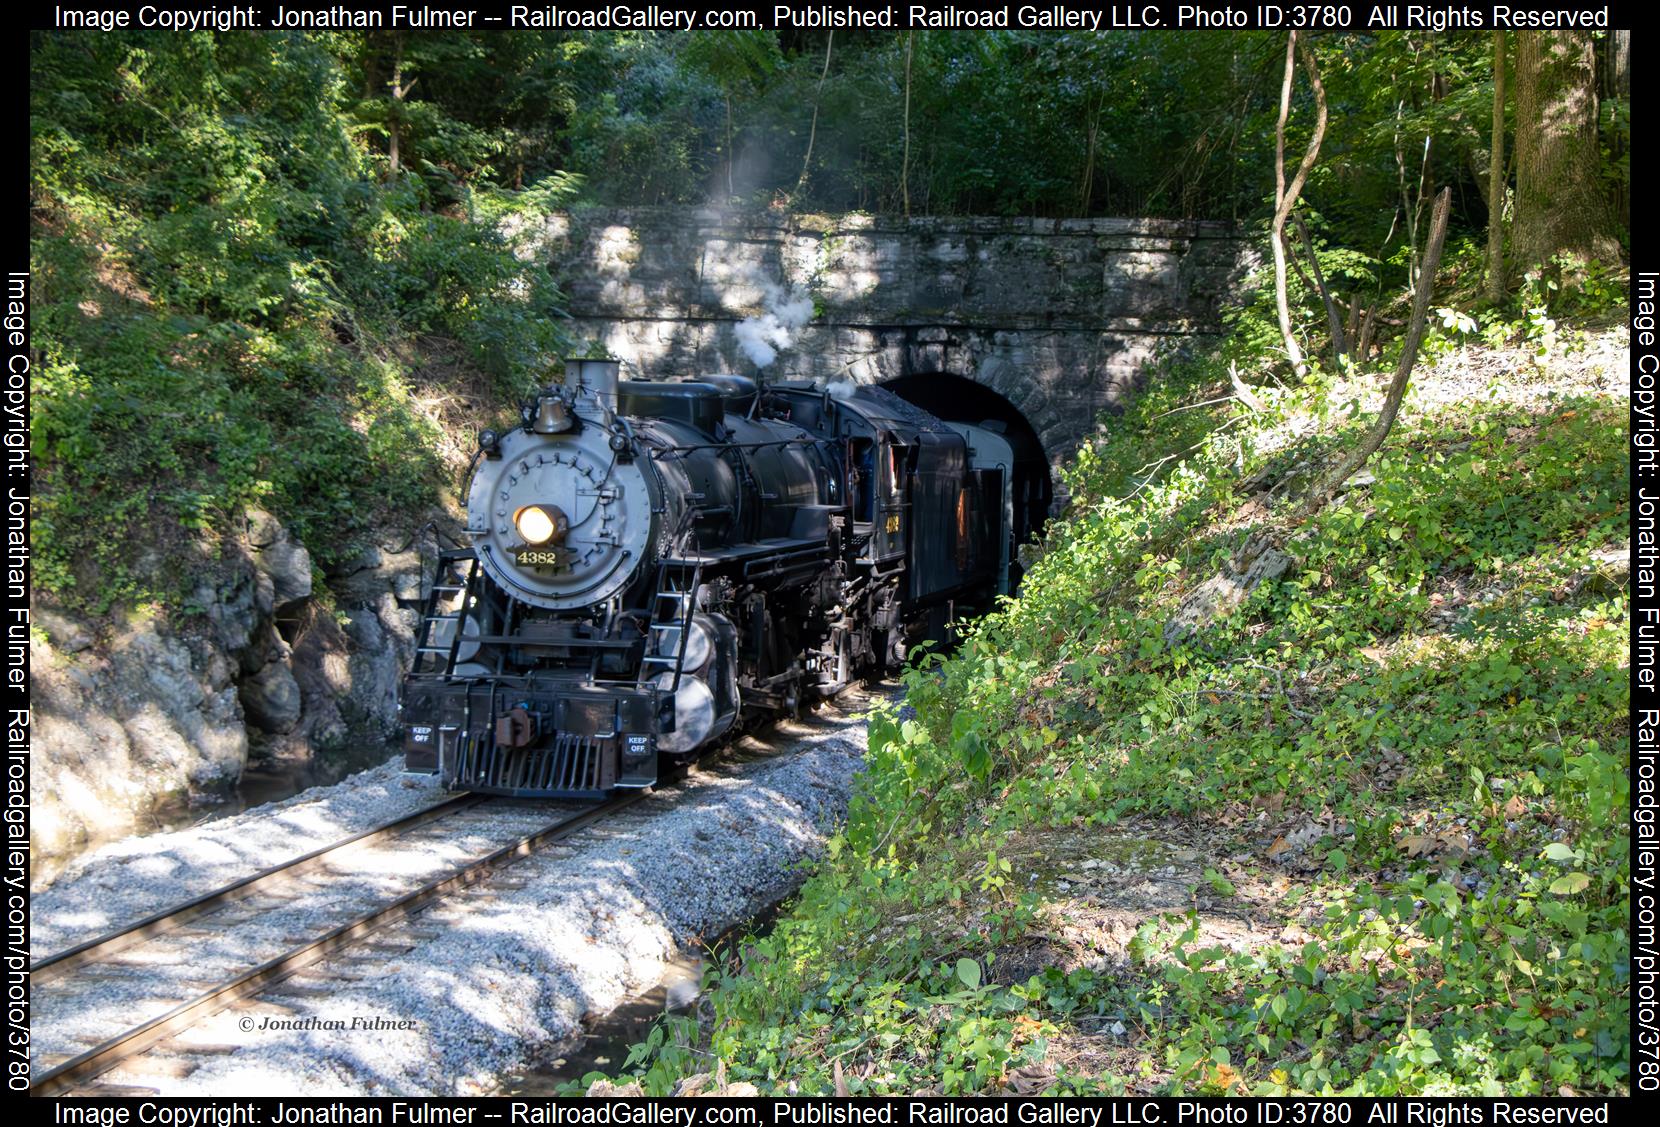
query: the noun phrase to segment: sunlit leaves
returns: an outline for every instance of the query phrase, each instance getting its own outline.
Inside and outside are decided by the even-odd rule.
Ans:
[[[493,226],[431,211],[431,185],[416,176],[381,184],[367,138],[352,123],[357,38],[276,34],[152,36],[43,35],[32,49],[31,256],[39,287],[34,340],[45,356],[35,413],[37,583],[94,611],[189,584],[201,553],[247,504],[268,505],[326,565],[394,512],[399,523],[434,500],[438,486],[439,427],[410,390],[428,375],[415,334],[444,357],[492,377],[504,399],[534,377],[563,340],[547,272],[525,266]],[[554,202],[570,183],[556,179],[535,186],[537,201]],[[436,181],[465,195],[467,175],[436,173]],[[431,145],[447,127],[425,112]]]

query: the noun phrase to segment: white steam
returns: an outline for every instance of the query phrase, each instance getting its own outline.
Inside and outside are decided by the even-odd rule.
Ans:
[[[831,381],[826,390],[831,397],[840,401],[844,401],[852,397],[859,385],[851,379],[844,377]]]
[[[758,368],[764,368],[772,363],[780,351],[791,346],[796,332],[810,320],[813,314],[813,301],[799,289],[789,291],[769,281],[763,281],[765,312],[738,322],[734,331],[739,346],[749,360]]]

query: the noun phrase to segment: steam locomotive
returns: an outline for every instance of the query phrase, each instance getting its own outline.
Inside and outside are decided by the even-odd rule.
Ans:
[[[654,784],[662,771],[693,759],[745,723],[834,695],[860,676],[894,668],[922,641],[944,639],[954,618],[984,609],[1008,584],[1011,450],[991,429],[943,422],[881,388],[715,375],[688,382],[621,381],[614,361],[569,360],[563,385],[549,385],[521,407],[519,426],[481,432],[466,504],[470,547],[441,553],[401,700],[406,769],[438,774],[446,788],[527,797],[591,797]]]

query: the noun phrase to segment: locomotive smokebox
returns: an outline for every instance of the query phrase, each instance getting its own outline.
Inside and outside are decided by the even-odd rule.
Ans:
[[[580,388],[585,388],[611,410],[616,411],[618,386],[620,379],[620,362],[609,360],[583,360],[574,359],[566,361],[566,386],[574,391]]]

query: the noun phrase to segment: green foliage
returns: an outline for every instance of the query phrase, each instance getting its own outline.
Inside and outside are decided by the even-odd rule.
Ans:
[[[1247,116],[1267,109],[1272,94],[1260,73],[1277,48],[1271,35],[1176,37],[1131,32],[1104,35],[998,31],[971,35],[922,31],[911,36],[911,203],[922,213],[1231,215],[1266,165]],[[823,40],[781,53],[776,36],[721,33],[669,37],[616,33],[584,37],[572,55],[580,98],[565,135],[574,167],[589,177],[598,195],[621,202],[699,202],[727,198],[727,162],[734,164],[733,192],[747,202],[794,191],[816,106],[818,110],[807,196],[789,202],[807,210],[899,210],[905,128],[905,36],[837,37],[822,92]],[[728,102],[735,132],[727,152]]]
[[[907,676],[907,707],[871,717],[869,772],[799,903],[713,990],[715,1025],[665,1024],[628,1061],[654,1093],[715,1057],[764,1089],[830,1091],[840,1061],[855,1091],[992,1091],[1020,1075],[1052,1091],[1620,1092],[1628,1086],[1625,603],[1619,592],[1581,583],[1594,551],[1626,535],[1623,413],[1593,398],[1528,410],[1480,400],[1410,410],[1359,486],[1294,530],[1272,514],[1366,425],[1352,389],[1319,369],[1298,387],[1264,386],[1282,345],[1267,284],[1259,284],[1217,354],[1172,359],[1104,442],[1070,466],[1071,514],[1052,528],[1026,583],[946,661],[930,657]],[[90,610],[187,591],[190,564],[251,503],[273,508],[326,564],[438,498],[443,401],[461,380],[495,401],[524,389],[564,340],[556,287],[515,238],[580,191],[611,202],[769,201],[801,208],[897,210],[903,176],[914,212],[1262,218],[1284,40],[1279,35],[1036,34],[912,36],[906,164],[905,37],[840,37],[821,93],[822,44],[761,35],[33,34],[31,38],[31,259],[35,288],[35,577],[41,590]],[[1348,300],[1400,310],[1423,231],[1425,185],[1480,187],[1492,73],[1485,34],[1315,36],[1333,122],[1304,203],[1323,273]],[[1270,803],[1321,824],[1312,877],[1279,906],[1302,913],[1306,940],[1237,952],[1209,941],[1198,909],[1148,921],[1129,944],[1126,974],[1021,964],[1065,898],[1042,852],[1080,834],[1099,845],[1124,818],[1182,818],[1222,836],[1230,816]],[[1484,191],[1462,191],[1446,268],[1464,293],[1443,293],[1425,357],[1522,342],[1544,373],[1587,342],[1578,327],[1622,305],[1626,280],[1610,263],[1542,263],[1500,309],[1475,306]],[[1296,562],[1198,635],[1171,645],[1162,629],[1179,603],[1266,523]],[[1134,1040],[1133,1067],[1057,1068],[1051,1046],[1105,1029]],[[1292,272],[1293,327],[1317,357],[1325,320],[1307,280]],[[1613,187],[1628,174],[1629,105],[1618,101],[1606,122]],[[1192,894],[1235,899],[1247,876],[1212,858]],[[1300,78],[1287,146],[1300,151],[1313,116]],[[1227,364],[1245,371],[1266,409],[1240,413]],[[806,195],[794,192],[815,106],[818,125]],[[1262,483],[1264,511],[1242,510],[1241,481]]]
[[[37,587],[94,612],[124,601],[175,596],[188,582],[189,543],[212,540],[245,505],[265,505],[291,524],[325,566],[370,530],[403,525],[434,500],[442,480],[436,454],[438,420],[420,404],[424,377],[414,342],[436,336],[459,342],[468,365],[492,374],[501,392],[523,385],[562,344],[551,278],[523,266],[496,227],[432,210],[428,184],[416,176],[381,182],[355,131],[344,39],[275,33],[254,35],[36,35],[31,56],[31,251],[38,296],[34,325],[38,354],[32,427],[38,461],[35,537]],[[537,185],[538,205],[569,192],[568,180]]]
[[[1629,1088],[1626,605],[1620,593],[1578,586],[1595,549],[1624,540],[1628,484],[1620,404],[1572,397],[1535,409],[1482,400],[1413,404],[1370,468],[1376,479],[1282,533],[1295,565],[1196,636],[1168,645],[1162,629],[1182,598],[1241,546],[1241,480],[1295,492],[1300,467],[1330,459],[1370,424],[1324,375],[1295,390],[1261,389],[1268,410],[1245,417],[1220,399],[1226,355],[1178,362],[1070,469],[1071,514],[1052,528],[1019,596],[983,621],[955,655],[906,676],[906,715],[882,707],[870,719],[868,769],[843,829],[797,903],[715,988],[703,1049],[764,1091],[828,1092],[838,1058],[855,1092],[986,1092],[1036,1074],[1049,1092],[1555,1093]],[[1197,910],[1149,920],[1129,944],[1125,970],[999,970],[1061,925],[1075,904],[1058,886],[1073,850],[1135,846],[1110,828],[1127,817],[1171,819],[1213,840],[1218,859],[1260,847],[1232,835],[1229,818],[1266,807],[1328,827],[1308,848],[1314,873],[1269,907],[1303,922],[1306,939],[1239,950],[1215,943]],[[1092,1069],[1068,1068],[1049,1048],[1114,1025],[1133,1048]],[[1232,900],[1254,869],[1209,861],[1193,892]],[[674,1070],[652,1073],[653,1092],[672,1087]],[[1183,453],[1152,473],[1157,451]]]
[[[1471,311],[1448,305],[1434,310],[1424,342],[1423,355],[1429,362],[1478,340],[1495,349],[1515,342],[1526,346],[1533,354],[1535,365],[1579,351],[1589,339],[1589,330],[1623,321],[1629,295],[1629,271],[1618,264],[1587,263],[1570,256],[1558,256],[1525,272],[1518,290],[1499,305]],[[1474,244],[1464,244],[1453,253],[1450,268],[1463,275],[1475,276],[1484,251]],[[1474,302],[1473,293],[1449,295],[1456,301]],[[1567,319],[1584,328],[1563,329],[1560,324]]]
[[[826,73],[823,36],[597,34],[565,40],[575,104],[559,135],[572,168],[587,176],[595,196],[616,203],[763,203],[814,212],[899,211],[904,180],[912,214],[1147,215],[1254,221],[1267,216],[1285,39],[1281,33],[1246,32],[1183,36],[1162,32],[1062,33],[1010,30],[968,34],[946,31],[835,39]],[[1327,136],[1302,198],[1327,276],[1338,295],[1370,304],[1409,282],[1425,240],[1434,187],[1455,186],[1452,238],[1484,240],[1493,84],[1491,32],[1327,32],[1305,39],[1320,67],[1330,109]],[[1612,197],[1629,192],[1630,102],[1616,98],[1605,101],[1603,169]],[[1305,75],[1298,73],[1288,127],[1287,152],[1300,154],[1312,128],[1314,101]],[[811,167],[801,174],[811,136]]]

